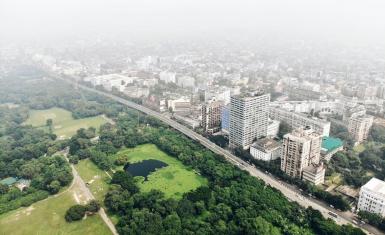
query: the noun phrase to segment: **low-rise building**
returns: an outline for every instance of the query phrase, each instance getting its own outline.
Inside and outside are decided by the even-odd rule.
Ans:
[[[218,101],[223,101],[225,106],[226,105],[229,104],[231,99],[231,93],[229,88],[225,87],[216,86],[209,89],[204,90],[203,97],[204,95],[204,101],[207,102],[213,99],[217,100]]]
[[[177,85],[183,88],[193,88],[195,85],[195,78],[188,76],[182,76],[177,79]]]
[[[159,79],[164,82],[167,83],[176,83],[176,73],[167,71],[162,71],[159,75]]]
[[[282,147],[280,143],[270,138],[262,138],[253,143],[250,148],[250,153],[254,158],[258,160],[269,161],[278,159],[281,155]]]
[[[167,105],[168,109],[175,113],[180,114],[187,114],[191,112],[191,107],[192,107],[191,103],[191,99],[188,97],[178,97],[180,98],[172,99],[168,99],[167,101]]]
[[[84,81],[89,82],[94,86],[103,86],[103,88],[109,91],[110,91],[114,88],[122,92],[127,85],[133,83],[134,79],[133,77],[129,77],[119,74],[106,74],[108,75],[103,75],[94,77],[90,77],[84,78]]]
[[[311,164],[303,169],[302,175],[302,179],[305,181],[307,181],[315,185],[323,184],[324,182],[325,170],[326,170],[323,164],[321,163],[319,164]]]
[[[197,128],[198,126],[199,128],[200,123],[199,121],[185,116],[175,115],[172,116],[176,119],[174,120],[176,120],[184,125],[185,125],[190,128],[193,129]]]
[[[127,96],[133,98],[137,98],[146,97],[148,96],[150,92],[149,88],[133,86],[128,86],[127,88],[126,86],[122,92]]]
[[[330,161],[331,157],[336,153],[343,150],[343,143],[341,139],[337,138],[327,137],[323,137],[322,141],[321,154],[321,160]]]
[[[153,95],[151,95],[148,97],[143,99],[142,101],[144,106],[145,106],[149,108],[158,112],[163,112],[167,111],[167,106],[166,99],[164,98]]]
[[[358,208],[359,210],[368,212],[375,213],[383,217],[385,217],[385,182],[376,178],[373,178],[366,183],[366,184],[361,187],[359,195]]]
[[[310,117],[306,115],[301,113],[291,112],[290,111],[279,108],[274,107],[270,107],[270,113],[269,111],[270,118],[274,120],[283,121],[290,125],[292,129],[302,128],[308,126],[312,128],[315,131],[323,136],[329,136],[330,128],[330,122],[318,118],[312,117]]]

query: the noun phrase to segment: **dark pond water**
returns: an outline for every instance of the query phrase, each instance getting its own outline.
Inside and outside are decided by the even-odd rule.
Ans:
[[[147,176],[158,169],[168,166],[167,164],[161,161],[151,159],[149,160],[144,160],[140,162],[136,163],[128,164],[125,165],[124,170],[130,173],[131,175],[136,176],[143,176],[147,181]]]

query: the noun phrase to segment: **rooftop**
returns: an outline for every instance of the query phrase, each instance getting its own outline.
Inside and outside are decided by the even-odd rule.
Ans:
[[[280,147],[281,145],[281,144],[273,139],[269,138],[262,138],[258,140],[251,146],[258,149],[262,151],[271,151],[276,149]]]
[[[362,188],[364,188],[377,193],[385,195],[385,182],[376,178],[373,178],[367,182]]]
[[[261,90],[261,91],[245,92],[242,93],[238,95],[232,96],[232,97],[240,99],[250,99],[256,97],[264,96],[266,95],[270,95],[269,93],[265,93],[265,92]]]
[[[337,138],[327,137],[323,137],[322,142],[322,148],[326,149],[328,153],[329,152],[332,151],[344,145],[341,139]]]
[[[17,182],[17,179],[13,177],[9,177],[7,178],[6,178],[0,181],[0,184],[4,184],[10,186]]]
[[[324,165],[322,164],[312,164],[308,166],[303,169],[303,171],[305,171],[312,174],[316,174],[323,173],[323,172],[325,169]]]

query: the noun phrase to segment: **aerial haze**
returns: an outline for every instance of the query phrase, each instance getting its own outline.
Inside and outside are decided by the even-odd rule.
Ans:
[[[385,1],[377,0],[362,1],[356,0],[325,1],[307,0],[297,0],[287,1],[283,0],[261,1],[243,0],[239,1],[229,0],[224,1],[216,0],[207,1],[199,0],[130,1],[116,0],[107,1],[103,0],[64,1],[54,0],[2,0],[0,4],[0,27],[3,37],[14,39],[57,39],[61,37],[69,37],[112,36],[160,37],[191,36],[219,34],[225,36],[230,34],[251,35],[268,35],[272,37],[282,37],[310,38],[314,40],[329,40],[370,42],[374,41],[379,42],[385,40],[385,16],[383,12],[385,8]]]
[[[385,0],[0,0],[0,235],[49,235],[53,234],[90,235],[177,235],[181,234],[266,235],[346,235],[385,234]]]

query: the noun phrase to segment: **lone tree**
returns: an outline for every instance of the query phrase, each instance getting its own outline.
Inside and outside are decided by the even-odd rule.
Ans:
[[[280,122],[279,128],[278,137],[282,139],[284,135],[292,131],[292,129],[290,125],[286,122],[285,121],[281,121],[281,124]]]
[[[47,119],[46,121],[46,125],[49,129],[49,132],[52,133],[53,120],[51,119]]]
[[[75,205],[71,207],[67,210],[67,211],[65,215],[65,219],[67,222],[71,222],[80,220],[84,217],[87,210],[87,206],[79,205]]]
[[[99,202],[95,200],[91,200],[87,205],[86,208],[87,206],[87,212],[92,213],[92,214],[97,213],[100,209],[100,204]]]

